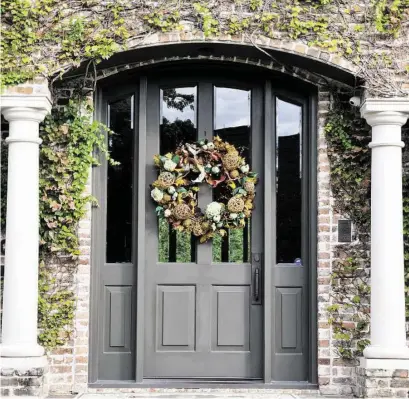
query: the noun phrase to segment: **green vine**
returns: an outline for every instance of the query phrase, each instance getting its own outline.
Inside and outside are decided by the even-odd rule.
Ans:
[[[88,204],[95,202],[93,196],[84,194],[89,175],[90,167],[99,163],[93,155],[95,148],[107,155],[104,133],[107,128],[99,122],[91,120],[92,107],[79,99],[70,101],[66,107],[54,109],[41,126],[40,134],[43,140],[40,152],[40,267],[39,290],[39,341],[48,348],[63,344],[71,331],[76,299],[71,280],[76,268],[77,258],[80,253],[77,230],[79,221],[85,217]]]
[[[409,18],[409,0],[371,0],[359,6],[344,0],[217,0],[191,2],[187,0],[145,3],[135,0],[109,0],[102,2],[94,0],[81,0],[77,2],[53,0],[2,0],[2,6],[2,86],[18,84],[39,75],[50,77],[60,76],[84,62],[92,61],[97,63],[126,48],[128,39],[139,40],[142,44],[144,38],[157,31],[170,32],[185,29],[186,20],[206,37],[228,34],[235,35],[244,34],[252,40],[260,35],[276,38],[296,39],[348,58],[362,69],[361,73],[368,83],[382,93],[387,90],[390,96],[392,90],[400,92],[390,73],[392,68],[397,73],[408,73],[408,64],[404,62],[405,52],[401,45],[393,45],[393,40],[406,35],[408,28],[404,22]],[[393,62],[382,62],[388,57]]]
[[[196,13],[198,20],[200,29],[201,28],[205,36],[218,35],[219,33],[219,21],[215,18],[210,10],[207,6],[200,3],[193,3],[193,7]]]
[[[355,229],[356,241],[351,244],[339,245],[335,250],[335,259],[331,279],[331,290],[332,304],[327,309],[329,316],[329,322],[333,328],[336,349],[341,358],[348,360],[355,360],[362,355],[362,351],[369,343],[369,311],[370,289],[368,283],[369,276],[370,228],[370,152],[368,145],[370,138],[370,129],[355,111],[348,105],[346,96],[335,96],[332,109],[328,116],[325,129],[331,168],[331,187],[335,200],[335,208],[338,213],[349,217],[353,222]],[[405,261],[405,292],[409,294],[409,179],[406,171],[403,180],[404,247]],[[409,144],[409,129],[403,129],[403,140]],[[409,295],[406,295],[406,316],[409,317]],[[404,158],[407,162],[408,154],[404,152]]]
[[[328,116],[325,130],[329,148],[328,152],[331,168],[331,187],[335,200],[335,209],[338,213],[349,217],[354,225],[356,239],[353,243],[339,245],[334,252],[335,259],[331,277],[331,304],[327,309],[329,316],[329,322],[333,328],[333,335],[337,352],[342,359],[353,360],[362,355],[362,351],[369,343],[368,337],[369,321],[369,309],[370,289],[368,283],[370,224],[370,152],[368,146],[370,135],[369,128],[356,112],[347,103],[347,98],[335,96],[333,107]]]
[[[375,10],[375,25],[377,30],[382,33],[387,34],[392,34],[396,37],[398,37],[401,30],[401,26],[404,21],[409,17],[409,0],[394,0],[390,1],[386,0],[374,0],[373,3]]]
[[[144,15],[144,20],[151,28],[159,29],[163,32],[168,32],[174,30],[181,29],[180,20],[180,13],[177,11],[155,10],[154,11],[145,16]]]

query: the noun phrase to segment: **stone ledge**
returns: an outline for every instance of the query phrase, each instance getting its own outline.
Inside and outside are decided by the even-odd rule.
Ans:
[[[368,398],[378,398],[382,397],[389,398],[407,398],[409,389],[409,369],[383,369],[377,368],[372,369],[359,366],[356,369],[356,376],[354,393],[357,397]]]
[[[46,396],[48,392],[48,388],[46,382],[46,375],[48,371],[48,364],[41,359],[38,363],[43,365],[37,365],[34,368],[30,358],[25,359],[19,358],[15,363],[15,367],[11,367],[9,363],[13,363],[12,361],[8,362],[9,358],[2,358],[1,360],[3,364],[0,368],[0,397],[33,397],[42,398]],[[25,360],[27,361],[25,365],[24,359]]]

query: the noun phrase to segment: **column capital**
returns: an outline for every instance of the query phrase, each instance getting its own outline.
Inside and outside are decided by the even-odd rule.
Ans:
[[[41,83],[28,83],[6,88],[5,92],[1,95],[1,101],[0,105],[1,111],[7,121],[24,121],[39,122],[43,121],[45,117],[51,110],[52,106],[51,95],[46,81],[42,81]]]
[[[362,105],[360,109],[362,117],[366,119],[369,125],[373,126],[388,125],[392,125],[403,126],[409,117],[409,98],[399,97],[393,98],[367,98]]]

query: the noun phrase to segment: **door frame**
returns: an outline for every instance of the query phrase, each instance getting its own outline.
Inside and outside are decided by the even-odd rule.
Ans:
[[[133,194],[135,207],[133,219],[136,227],[134,236],[133,261],[137,268],[135,285],[136,289],[135,346],[135,381],[114,381],[98,380],[98,354],[100,350],[102,338],[98,331],[99,321],[103,314],[103,306],[99,302],[100,279],[99,266],[105,255],[105,243],[98,239],[98,231],[105,227],[106,207],[106,182],[107,170],[106,161],[92,171],[92,192],[99,202],[100,208],[92,208],[92,219],[90,315],[89,352],[89,376],[88,381],[90,387],[196,387],[215,387],[294,388],[314,388],[318,385],[317,342],[317,217],[317,87],[299,80],[286,77],[276,73],[259,71],[253,67],[249,69],[258,74],[256,80],[264,80],[264,178],[265,182],[264,215],[271,215],[270,223],[264,222],[264,248],[272,247],[273,251],[264,251],[264,266],[274,262],[276,232],[273,228],[275,220],[275,194],[268,198],[267,190],[273,187],[276,173],[275,154],[268,154],[268,148],[276,149],[275,145],[271,146],[275,127],[275,104],[273,100],[275,94],[303,105],[303,141],[302,150],[304,175],[302,184],[303,206],[303,239],[302,250],[306,257],[307,274],[306,295],[308,299],[308,343],[309,353],[306,357],[308,376],[308,382],[281,382],[272,381],[271,353],[274,348],[272,318],[273,306],[272,283],[272,271],[270,267],[263,267],[264,355],[264,365],[263,382],[245,381],[232,382],[196,381],[192,379],[170,380],[148,380],[143,378],[144,362],[144,334],[145,304],[144,300],[145,268],[145,250],[139,252],[138,248],[145,248],[145,234],[139,234],[145,230],[145,213],[147,197],[146,183],[146,167],[150,165],[145,152],[147,133],[146,116],[148,79],[149,73],[142,75],[136,72],[133,86],[123,84],[122,93],[134,93],[135,145],[134,181],[136,189]],[[94,118],[106,123],[106,101],[104,94],[112,84],[112,80],[106,79],[97,89],[94,97],[95,109]],[[293,92],[286,89],[292,80],[300,90]],[[201,64],[205,72],[210,65],[205,62]],[[245,68],[240,67],[236,69],[240,75]],[[171,73],[178,73],[181,66]]]

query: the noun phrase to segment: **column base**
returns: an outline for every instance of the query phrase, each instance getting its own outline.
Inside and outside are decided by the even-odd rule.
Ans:
[[[409,386],[409,359],[371,359],[361,358],[360,364],[356,369],[356,378],[354,390],[355,396],[363,398],[378,398],[382,397],[395,398],[407,398]]]
[[[0,346],[0,354],[2,358],[7,358],[22,357],[26,358],[33,357],[40,357],[44,355],[44,348],[37,344],[10,344],[2,343]]]
[[[403,346],[405,347],[385,347],[373,346],[369,346],[365,348],[363,353],[365,358],[370,359],[409,359],[409,347]]]
[[[9,357],[11,358],[0,357],[0,397],[14,396],[35,398],[42,399],[48,395],[48,387],[46,379],[46,375],[48,371],[48,364],[46,356],[40,357]]]

